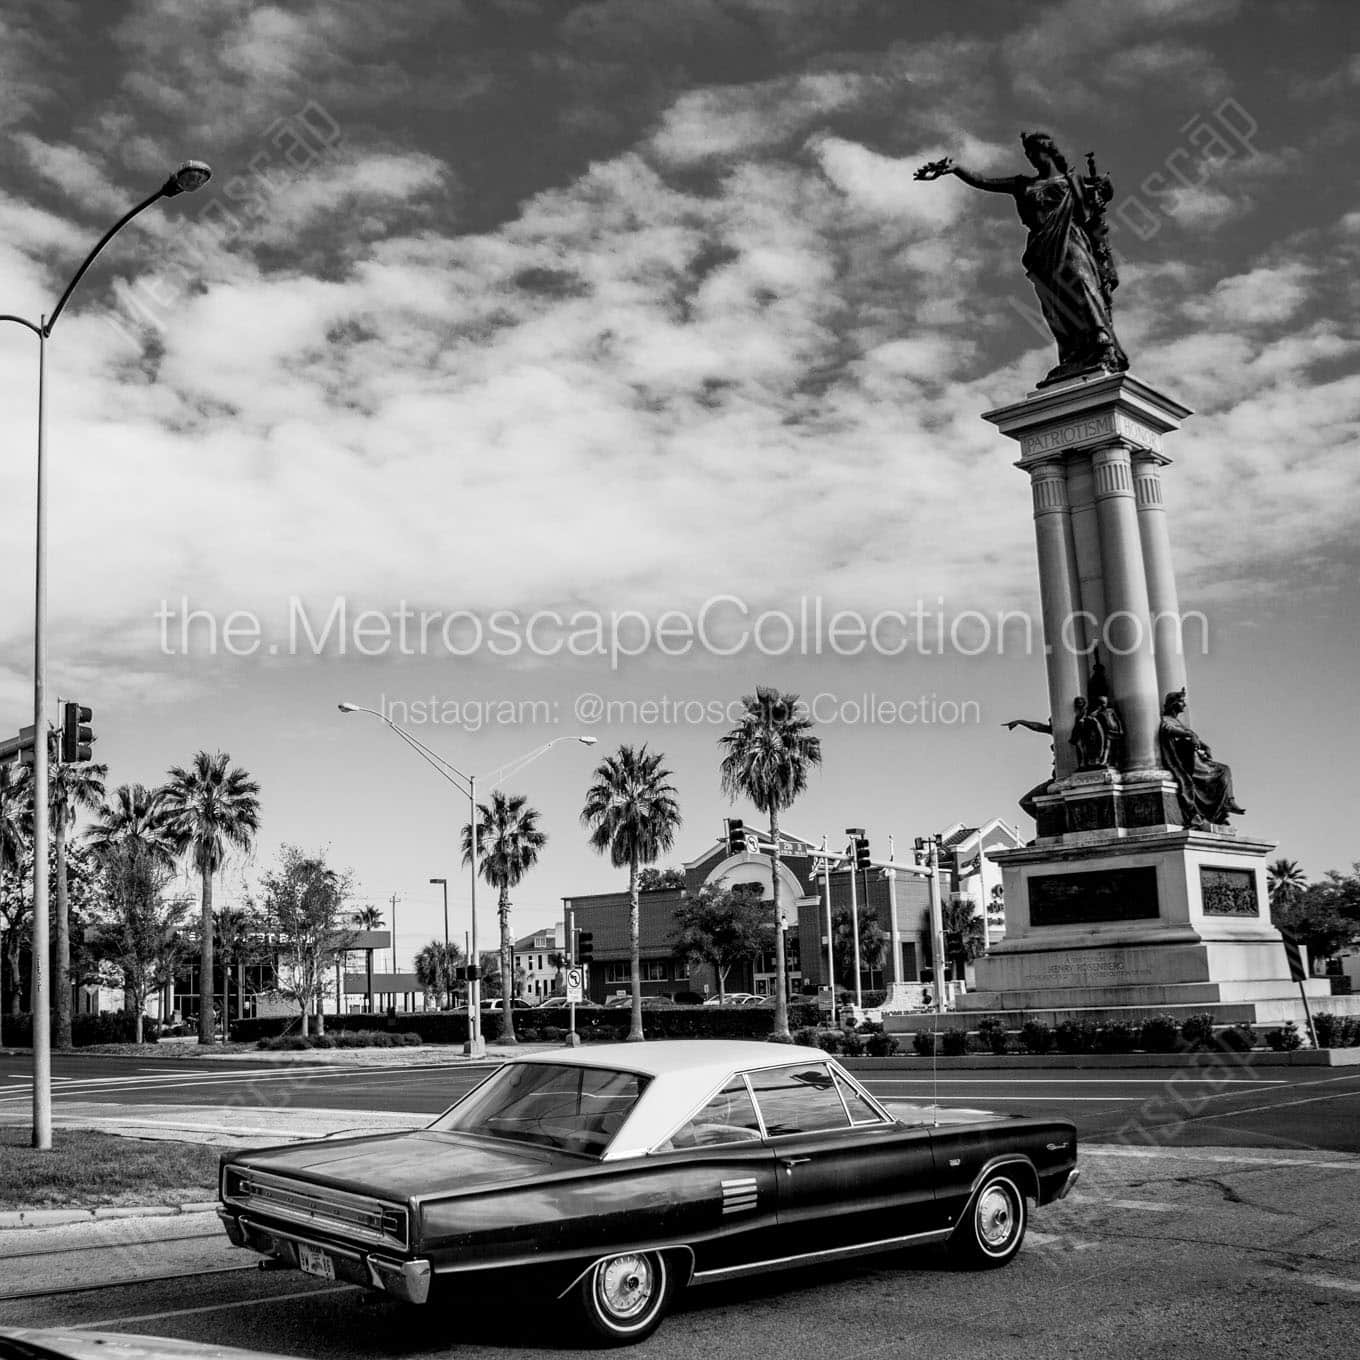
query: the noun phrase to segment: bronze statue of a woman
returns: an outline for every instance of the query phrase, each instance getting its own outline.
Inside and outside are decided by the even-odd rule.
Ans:
[[[1040,387],[1091,371],[1123,372],[1129,363],[1116,338],[1111,319],[1112,294],[1118,280],[1108,243],[1103,211],[1113,192],[1109,177],[1097,174],[1093,157],[1088,157],[1088,176],[1078,177],[1047,132],[1026,132],[1020,140],[1036,174],[989,178],[976,175],[946,158],[926,164],[916,171],[916,179],[932,180],[950,172],[973,188],[1012,195],[1029,236],[1022,261],[1057,345],[1059,362],[1040,383]]]

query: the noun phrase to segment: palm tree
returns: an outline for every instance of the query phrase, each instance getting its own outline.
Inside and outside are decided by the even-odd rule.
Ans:
[[[54,1048],[68,1051],[72,1046],[72,980],[70,964],[70,928],[66,846],[68,834],[80,809],[95,811],[102,806],[108,769],[107,765],[81,762],[54,762],[50,772],[49,797],[56,875],[53,983],[55,994]]]
[[[1307,885],[1306,877],[1297,862],[1286,858],[1281,858],[1268,865],[1267,869],[1269,902],[1272,907],[1283,906],[1297,899]]]
[[[645,743],[639,749],[623,743],[615,754],[605,757],[596,769],[580,819],[590,831],[590,844],[598,853],[609,855],[612,866],[629,870],[632,1017],[628,1042],[643,1041],[640,963],[639,866],[653,863],[672,847],[682,820],[674,787],[669,782],[672,773],[662,765],[663,753],[648,753]]]
[[[148,790],[143,784],[120,785],[100,810],[98,819],[86,832],[86,841],[96,853],[103,855],[116,845],[133,844],[140,847],[158,868],[174,870],[177,856],[164,804],[164,790]]]
[[[462,960],[462,950],[454,943],[445,944],[442,940],[431,940],[415,957],[415,972],[422,986],[427,992],[434,991],[441,997],[441,1009],[450,1009],[456,970]]]
[[[383,924],[382,912],[378,907],[370,905],[359,909],[354,914],[354,922],[359,929],[365,931],[381,931]],[[373,948],[365,948],[366,960],[366,1000],[367,1010],[370,1014],[373,1009],[373,989],[372,985],[373,967]]]
[[[743,796],[768,815],[772,848],[773,892],[777,978],[774,1038],[785,1042],[790,1038],[787,1009],[784,934],[781,924],[781,909],[779,813],[791,807],[798,796],[806,790],[810,768],[821,764],[820,739],[811,733],[812,725],[795,694],[783,694],[770,687],[758,686],[755,695],[742,696],[745,711],[735,728],[718,740],[727,749],[721,765],[721,788],[733,800]]]
[[[517,885],[535,862],[548,837],[538,827],[539,812],[528,806],[526,797],[493,791],[490,804],[478,804],[478,841],[481,875],[488,884],[499,889],[498,907],[501,941],[501,973],[508,986],[504,987],[502,1041],[516,1043],[513,1019],[514,976],[509,889]],[[472,862],[472,826],[464,826],[462,834],[463,864]]]
[[[220,752],[214,755],[199,750],[189,768],[173,767],[169,772],[169,782],[161,792],[173,842],[179,854],[187,855],[202,881],[200,932],[199,1044],[211,1045],[215,1040],[212,1010],[212,995],[214,974],[212,876],[221,869],[229,847],[248,851],[259,828],[259,786],[241,767],[229,768],[230,756]]]

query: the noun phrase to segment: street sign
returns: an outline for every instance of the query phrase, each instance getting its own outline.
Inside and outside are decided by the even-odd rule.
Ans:
[[[583,974],[584,970],[579,967],[569,967],[566,971],[566,996],[568,1001],[579,1003],[584,1000]]]

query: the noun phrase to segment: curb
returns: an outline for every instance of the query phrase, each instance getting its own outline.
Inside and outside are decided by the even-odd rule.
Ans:
[[[1059,1069],[1076,1070],[1217,1068],[1222,1066],[1251,1067],[1295,1066],[1300,1067],[1343,1067],[1360,1065],[1360,1048],[1281,1051],[1232,1052],[1223,1050],[1189,1050],[1181,1053],[998,1055],[976,1054],[935,1057],[906,1054],[878,1057],[836,1055],[838,1061],[850,1071],[912,1071],[927,1074],[932,1070],[1030,1070]]]
[[[173,1217],[214,1212],[217,1206],[216,1201],[207,1202],[197,1201],[178,1205],[126,1206],[107,1206],[90,1209],[48,1209],[0,1211],[0,1230],[37,1229],[116,1220],[149,1217]]]

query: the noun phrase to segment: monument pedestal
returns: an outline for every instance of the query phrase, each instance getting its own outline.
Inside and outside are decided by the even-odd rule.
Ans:
[[[989,856],[1003,867],[1006,937],[975,964],[976,985],[956,1005],[962,1015],[1042,1019],[1141,1020],[1151,1015],[1212,1013],[1219,1022],[1269,1026],[1305,1018],[1298,984],[1292,982],[1281,938],[1269,920],[1265,859],[1275,846],[1205,822],[1198,796],[1214,780],[1230,791],[1230,773],[1210,755],[1181,717],[1186,683],[1183,626],[1171,563],[1161,472],[1169,463],[1161,442],[1190,411],[1127,373],[1096,373],[1035,391],[1022,401],[983,416],[1018,444],[1032,490],[1054,758],[1053,778],[1022,800],[1038,830],[1031,845]],[[1360,1015],[1360,997],[1333,997],[1325,980],[1303,983],[1313,1008]],[[1237,810],[1230,796],[1204,804],[1217,817]],[[1094,712],[1108,740],[1091,738]],[[1181,760],[1175,778],[1162,761]]]

